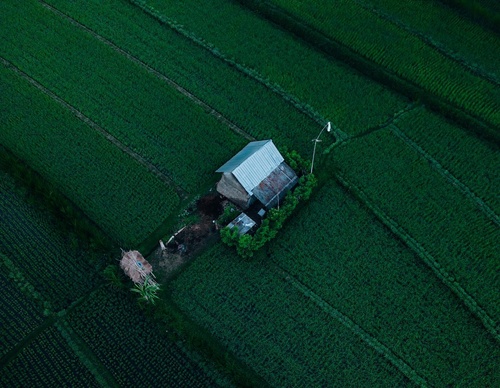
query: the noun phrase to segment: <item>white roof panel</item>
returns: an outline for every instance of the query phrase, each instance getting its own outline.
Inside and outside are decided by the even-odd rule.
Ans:
[[[220,168],[216,172],[232,173],[245,189],[250,194],[255,187],[263,180],[279,165],[284,161],[282,156],[277,149],[271,140],[258,141],[251,142]]]

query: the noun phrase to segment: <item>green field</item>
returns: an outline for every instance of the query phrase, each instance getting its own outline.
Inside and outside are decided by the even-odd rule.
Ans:
[[[65,340],[55,327],[51,327],[41,333],[27,346],[20,350],[13,362],[10,363],[8,373],[4,372],[1,374],[0,381],[4,386],[19,387],[44,385],[49,386],[97,387],[100,386],[98,382],[73,351],[67,345]]]
[[[257,80],[249,76],[176,31],[167,27],[154,17],[143,12],[138,12],[138,8],[126,0],[118,1],[119,7],[112,2],[88,1],[84,7],[74,2],[52,0],[48,2],[58,10],[89,29],[94,33],[118,46],[128,54],[141,61],[184,88],[189,93],[193,93],[199,100],[220,113],[250,136],[257,138],[271,135],[282,144],[292,146],[298,138],[306,141],[317,132],[318,123],[312,118]],[[186,126],[192,126],[187,120]]]
[[[264,3],[280,7],[276,13],[284,12],[295,20],[289,23],[305,24],[331,41],[348,48],[354,53],[372,62],[422,90],[423,94],[433,95],[470,115],[498,129],[500,125],[499,103],[500,99],[498,80],[485,78],[481,72],[477,73],[466,65],[470,62],[465,58],[461,64],[447,54],[448,49],[439,49],[421,34],[414,33],[413,26],[401,22],[389,14],[378,12],[377,8],[360,1],[345,0],[336,2],[335,7],[328,6],[328,0],[314,2],[314,4],[297,1],[272,0]],[[466,40],[481,39],[475,31],[467,28],[471,23],[464,21],[459,34],[453,35],[461,42],[463,34]],[[490,43],[488,47],[498,48],[498,40],[492,32],[480,31]],[[456,23],[462,23],[461,19],[454,17]],[[421,9],[420,13],[426,13],[427,9]],[[447,10],[443,9],[442,13],[448,14]],[[482,58],[472,56],[477,60]]]
[[[322,1],[278,0],[121,0],[97,1],[29,0],[22,3],[9,0],[0,3],[0,284],[0,386],[213,387],[493,387],[500,386],[500,142],[500,40],[498,34],[498,6],[490,0],[433,1],[359,0]],[[213,221],[196,213],[199,198],[214,194],[215,171],[251,140],[271,139],[279,149],[296,150],[307,161],[316,149],[314,171],[318,184],[309,200],[300,203],[273,241],[245,260],[213,234],[206,240],[202,232]],[[132,283],[119,269],[120,249],[139,249],[153,264],[161,289],[155,306],[137,302]],[[162,256],[157,244],[185,226],[185,248]],[[332,134],[321,130],[331,121]],[[321,131],[321,142],[311,143]]]
[[[7,110],[1,112],[4,126],[0,136],[3,145],[7,147],[53,184],[87,214],[112,239],[126,246],[138,243],[154,230],[175,207],[180,200],[173,188],[164,184],[146,169],[118,148],[113,146],[103,136],[80,120],[69,111],[7,67],[0,65],[3,89],[6,94],[1,98]]]
[[[497,381],[499,353],[496,342],[463,303],[421,260],[411,249],[393,237],[392,233],[346,191],[332,180],[320,190],[314,203],[303,210],[285,229],[262,258],[250,263],[236,263],[232,253],[219,245],[199,258],[172,284],[173,296],[184,310],[205,326],[234,352],[256,368],[272,386],[320,386],[332,381],[342,386],[382,386],[422,384],[445,386],[459,381],[470,386],[487,386]],[[349,369],[357,362],[363,365],[362,372]],[[292,344],[302,344],[295,349]]]
[[[205,182],[206,176],[212,172],[211,164],[217,165],[225,160],[245,142],[216,120],[164,82],[160,82],[155,75],[143,69],[92,36],[39,4],[26,6],[26,11],[20,21],[14,17],[19,9],[2,4],[3,31],[13,30],[18,33],[2,36],[3,56],[14,65],[103,128],[122,143],[140,155],[171,179],[173,184],[189,192]],[[199,155],[194,153],[186,154],[185,150],[191,148],[196,141],[204,141],[209,149],[204,155],[204,159],[211,162],[194,170],[188,167],[199,162]],[[46,32],[34,42],[32,36],[40,29]]]
[[[345,146],[335,149],[332,153],[339,175],[363,195],[368,202],[377,208],[380,215],[388,218],[403,240],[414,246],[427,263],[449,284],[484,321],[487,327],[496,337],[500,338],[497,323],[500,318],[499,304],[500,298],[494,287],[499,281],[497,246],[500,236],[498,216],[492,219],[478,207],[478,203],[465,194],[460,188],[446,180],[427,160],[390,131],[385,129],[349,143]],[[489,164],[486,168],[495,170],[495,164]],[[387,157],[381,157],[382,149]]]
[[[335,60],[317,51],[278,27],[232,1],[224,0],[211,0],[205,5],[218,11],[213,13],[207,13],[205,7],[192,0],[182,2],[170,3],[160,0],[134,1],[140,8],[169,22],[169,26],[181,25],[186,34],[194,39],[201,40],[204,47],[213,48],[247,72],[250,72],[285,90],[281,93],[285,99],[293,97],[310,106],[324,118],[331,121],[342,130],[349,133],[357,133],[365,128],[378,125],[406,106],[407,102],[405,98],[362,76],[342,62]]]
[[[115,260],[101,253],[84,250],[77,244],[77,235],[61,227],[61,223],[41,206],[29,202],[27,195],[13,179],[0,170],[0,208],[2,216],[0,220],[0,284],[3,294],[0,310],[0,382],[2,386],[136,386],[145,385],[179,386],[189,382],[189,386],[230,386],[229,381],[209,361],[166,336],[166,327],[154,322],[142,312],[126,290],[118,290],[106,285],[101,273],[104,265]],[[162,370],[163,363],[167,363],[169,367]],[[122,357],[127,354],[126,363]],[[155,369],[156,373],[151,372],[150,367]],[[146,348],[148,356],[143,356]]]

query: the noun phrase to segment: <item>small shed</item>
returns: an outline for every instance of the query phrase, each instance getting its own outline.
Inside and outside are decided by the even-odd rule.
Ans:
[[[236,217],[233,221],[228,224],[228,226],[231,230],[233,227],[237,227],[240,235],[246,234],[248,232],[256,225],[256,222],[250,218],[247,214],[243,213],[240,214],[240,215]]]
[[[223,174],[217,185],[217,191],[244,210],[257,200],[267,209],[276,206],[289,190],[297,184],[298,178],[294,171],[285,163],[284,159],[271,140],[252,141],[216,171]]]

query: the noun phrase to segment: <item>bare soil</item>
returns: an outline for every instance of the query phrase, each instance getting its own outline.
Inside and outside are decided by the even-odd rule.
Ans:
[[[206,245],[207,241],[210,237],[214,237],[217,233],[218,227],[215,222],[223,211],[223,198],[217,194],[210,194],[200,199],[197,203],[196,209],[193,214],[197,216],[198,220],[197,222],[186,226],[174,234],[168,243],[164,241],[166,248],[163,252],[160,247],[154,252],[151,258],[158,274],[168,279],[181,268],[196,256],[197,253]]]

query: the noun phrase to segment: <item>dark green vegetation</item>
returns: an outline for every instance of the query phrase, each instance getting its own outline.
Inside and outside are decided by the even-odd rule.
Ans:
[[[500,385],[500,254],[500,148],[500,40],[497,33],[498,7],[490,0],[452,1],[341,0],[337,1],[231,0],[184,1],[144,0],[0,2],[0,157],[0,286],[4,296],[0,305],[0,386],[308,386],[454,386],[483,387]],[[252,259],[243,259],[215,238],[205,243],[204,249],[166,283],[155,267],[162,290],[155,306],[137,305],[131,286],[115,269],[120,247],[153,250],[158,238],[174,233],[187,206],[216,182],[214,171],[250,140],[272,138],[279,147],[287,146],[309,159],[315,137],[328,120],[333,123],[333,133],[322,133],[314,171],[319,183],[308,202],[300,205],[269,244],[255,252]]]
[[[167,336],[164,326],[160,326],[136,306],[128,290],[108,287],[100,272],[112,259],[100,253],[81,249],[76,234],[62,229],[60,223],[50,214],[27,200],[26,195],[9,176],[2,172],[0,183],[1,234],[0,239],[0,283],[3,295],[0,312],[1,326],[0,381],[3,386],[100,386],[131,386],[152,385],[173,386],[187,383],[191,386],[227,385],[226,380],[207,362]],[[122,361],[126,354],[128,362]],[[166,363],[168,368],[161,368]]]
[[[458,381],[470,386],[487,386],[496,381],[500,356],[496,342],[455,294],[437,276],[431,276],[429,269],[411,249],[392,235],[373,215],[332,179],[318,193],[315,200],[289,224],[272,243],[267,254],[250,262],[234,264],[234,253],[222,246],[215,247],[199,258],[172,285],[174,298],[179,301],[181,308],[206,327],[233,351],[254,367],[271,385],[288,386],[296,385],[321,386],[333,380],[354,386],[365,386],[382,382],[383,386],[415,383],[442,386]]]
[[[169,214],[179,201],[175,191],[151,174],[142,166],[117,147],[110,147],[108,141],[95,130],[77,118],[70,111],[43,92],[29,83],[9,67],[1,63],[0,67],[5,95],[2,99],[5,110],[3,130],[0,134],[1,143],[11,150],[65,194],[77,205],[114,240],[125,245],[138,243],[154,230],[164,218],[164,214]],[[128,203],[129,207],[123,212],[123,203]]]
[[[441,0],[443,3],[453,7],[465,17],[471,18],[473,20],[486,25],[497,32],[500,32],[500,4],[494,0]]]
[[[418,34],[414,32],[413,24],[404,23],[390,10],[382,13],[368,1],[359,0],[355,1],[345,0],[336,2],[335,7],[328,7],[328,0],[317,1],[306,6],[301,1],[273,0],[269,2],[280,7],[294,18],[299,18],[330,40],[350,49],[355,54],[363,57],[422,89],[422,95],[433,95],[470,115],[495,127],[500,129],[500,95],[497,79],[488,80],[481,74],[475,74],[463,64],[451,58],[446,49],[437,50],[432,40],[427,39],[425,34]],[[467,28],[470,24],[461,25],[460,36],[465,36],[465,41],[479,39],[475,32],[476,28]],[[493,37],[489,37],[489,45],[499,44]],[[418,52],[419,60],[415,61],[415,52]],[[463,63],[468,64],[467,59],[463,57]],[[350,19],[350,23],[341,23]],[[416,31],[421,31],[417,24]],[[486,57],[487,63],[492,61]],[[477,28],[482,34],[486,33]],[[459,16],[456,20],[460,24]],[[473,57],[477,60],[482,58]]]
[[[305,43],[233,1],[221,0],[209,0],[203,8],[195,0],[188,0],[172,4],[161,0],[150,0],[146,1],[130,0],[150,14],[159,15],[173,26],[184,26],[183,31],[189,31],[189,36],[200,41],[200,45],[218,53],[237,65],[242,72],[254,74],[264,79],[267,84],[272,85],[285,100],[293,98],[306,104],[323,119],[319,126],[328,120],[345,132],[356,133],[368,127],[373,127],[391,118],[393,113],[405,107],[408,102],[405,98],[362,76],[344,63],[327,56]],[[292,148],[302,152],[299,142],[294,142]],[[315,130],[309,138],[314,138],[320,130]],[[217,12],[206,12],[206,7],[217,10]],[[275,124],[266,122],[266,126]],[[286,126],[286,131],[292,130]]]

